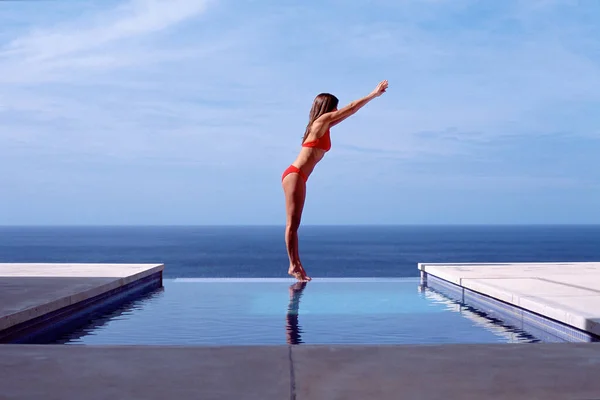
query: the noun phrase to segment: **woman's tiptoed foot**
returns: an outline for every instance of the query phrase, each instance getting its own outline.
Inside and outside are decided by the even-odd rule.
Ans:
[[[312,279],[311,278],[307,276],[306,272],[302,266],[300,265],[290,265],[289,269],[288,270],[288,274],[292,276],[298,280],[304,282],[309,281]]]

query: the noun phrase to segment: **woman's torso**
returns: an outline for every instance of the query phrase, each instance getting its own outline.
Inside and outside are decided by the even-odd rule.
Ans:
[[[317,135],[309,135],[303,143],[299,154],[295,161],[292,164],[303,171],[308,177],[311,174],[317,163],[321,161],[327,151],[331,149],[330,130],[328,129],[319,137],[314,137]]]

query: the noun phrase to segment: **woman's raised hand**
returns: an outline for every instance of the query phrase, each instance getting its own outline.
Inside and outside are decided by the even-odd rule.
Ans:
[[[388,87],[388,82],[386,79],[378,84],[376,88],[372,93],[377,97],[384,93]]]

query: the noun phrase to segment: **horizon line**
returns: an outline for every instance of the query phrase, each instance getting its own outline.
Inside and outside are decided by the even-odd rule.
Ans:
[[[411,223],[381,224],[375,223],[365,224],[356,223],[354,224],[349,223],[347,224],[303,224],[301,227],[427,227],[450,227],[473,226],[485,227],[500,226],[510,227],[547,226],[547,227],[558,226],[585,226],[589,227],[596,226],[600,226],[600,223]],[[34,228],[53,227],[183,227],[274,227],[283,228],[286,224],[0,224],[0,228],[25,228],[30,227]]]

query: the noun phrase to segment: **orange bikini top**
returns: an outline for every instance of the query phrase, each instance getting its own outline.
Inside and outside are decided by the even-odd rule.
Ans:
[[[331,150],[330,130],[328,129],[325,134],[321,137],[315,140],[308,142],[303,143],[301,147],[308,147],[317,148],[327,151]]]

